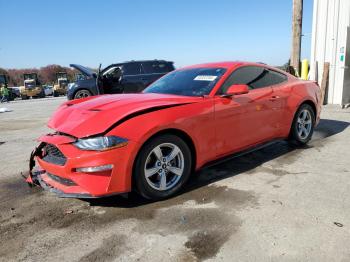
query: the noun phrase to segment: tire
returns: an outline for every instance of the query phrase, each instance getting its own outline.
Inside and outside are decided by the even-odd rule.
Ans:
[[[133,182],[134,188],[138,194],[147,199],[155,200],[160,200],[168,198],[178,193],[186,183],[191,173],[192,161],[191,153],[189,147],[182,139],[174,135],[168,134],[166,135],[158,136],[146,142],[139,152],[135,162],[133,176]],[[175,156],[170,153],[177,152]]]
[[[305,145],[311,140],[314,131],[315,121],[315,113],[313,109],[310,105],[306,104],[302,104],[298,109],[294,117],[290,133],[289,141],[293,144],[300,146]]]
[[[53,95],[54,97],[58,97],[60,95],[55,91],[54,90]]]
[[[14,101],[15,97],[11,92],[10,95],[8,97],[8,101]]]
[[[46,98],[45,93],[43,89],[42,91],[39,95],[39,98],[45,98],[45,96]]]
[[[28,98],[29,97],[25,95],[21,95],[21,99],[23,100],[27,100]]]
[[[86,89],[80,89],[82,90],[78,90],[74,95],[74,99],[78,99],[88,97],[92,95],[90,91]]]

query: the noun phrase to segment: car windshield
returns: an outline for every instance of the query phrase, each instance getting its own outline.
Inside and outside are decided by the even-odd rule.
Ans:
[[[57,76],[57,78],[67,78],[67,74],[65,73],[58,73]]]
[[[170,94],[188,96],[199,96],[208,95],[212,89],[227,70],[223,68],[191,68],[189,69],[185,69],[172,72],[166,75],[152,84],[144,90],[144,93],[153,93]]]
[[[36,74],[24,74],[24,80],[29,80],[36,79]]]

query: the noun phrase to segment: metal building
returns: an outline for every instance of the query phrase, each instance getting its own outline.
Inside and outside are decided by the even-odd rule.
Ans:
[[[313,21],[312,37],[311,56],[310,79],[315,80],[321,83],[324,62],[330,62],[329,82],[326,97],[328,103],[344,105],[350,104],[350,0],[314,0]]]

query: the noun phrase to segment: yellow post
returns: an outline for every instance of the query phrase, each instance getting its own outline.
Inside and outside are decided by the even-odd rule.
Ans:
[[[301,79],[306,80],[308,80],[309,66],[309,61],[306,59],[304,59],[303,61],[302,59],[301,75]]]

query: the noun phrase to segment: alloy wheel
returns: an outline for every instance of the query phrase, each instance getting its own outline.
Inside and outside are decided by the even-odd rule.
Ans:
[[[163,191],[171,189],[179,182],[184,172],[184,156],[182,152],[178,146],[172,143],[163,143],[153,148],[147,157],[145,164],[144,171],[145,177],[147,182],[152,188],[156,190]]]
[[[79,90],[75,95],[75,99],[86,98],[84,97],[89,97],[90,95],[89,91],[85,90]]]
[[[310,110],[305,109],[301,111],[300,110],[297,121],[297,132],[300,139],[306,139],[309,135],[312,129],[312,117],[309,111]]]

